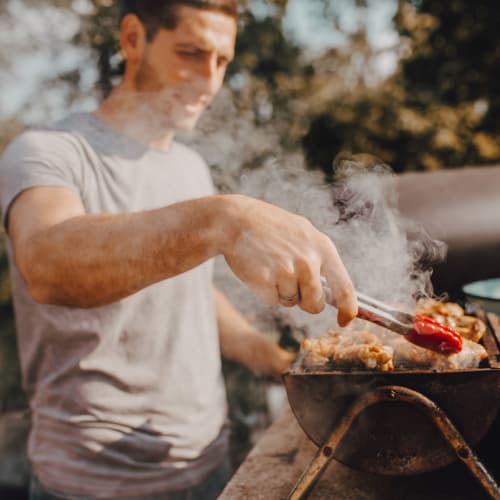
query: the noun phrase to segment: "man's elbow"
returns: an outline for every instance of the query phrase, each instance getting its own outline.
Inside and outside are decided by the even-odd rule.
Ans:
[[[25,279],[26,285],[31,299],[35,302],[42,305],[49,305],[64,306],[78,308],[90,308],[95,306],[91,302],[83,300],[82,298],[70,297],[66,294],[62,294],[61,288],[45,283],[40,279]]]
[[[41,304],[53,304],[56,302],[53,297],[49,290],[45,287],[39,286],[35,286],[31,285],[33,286],[28,286],[28,290],[30,295],[34,302]]]
[[[47,281],[44,277],[43,268],[45,264],[42,259],[38,258],[33,251],[26,251],[22,252],[19,252],[15,259],[17,268],[25,284],[29,294],[32,300],[40,304],[54,304],[54,295],[51,286],[48,285]]]
[[[36,271],[26,272],[25,270],[24,272],[20,271],[21,275],[24,280],[29,294],[33,301],[40,304],[54,304],[56,301],[53,293],[50,287],[45,283],[41,277],[37,275]]]
[[[89,309],[108,304],[105,302],[98,301],[96,297],[92,295],[76,294],[67,289],[62,282],[58,284],[53,282],[50,283],[35,273],[21,273],[26,285],[29,295],[34,302],[44,305],[50,305],[63,306],[72,308]]]
[[[122,297],[105,295],[99,292],[94,280],[78,278],[69,271],[72,267],[64,266],[56,259],[52,257],[45,251],[33,247],[22,251],[15,253],[15,263],[30,296],[33,301],[40,304],[62,306],[74,308],[88,309],[102,306],[113,302]]]

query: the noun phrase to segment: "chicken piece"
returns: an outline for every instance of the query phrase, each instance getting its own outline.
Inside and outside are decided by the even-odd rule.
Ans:
[[[486,330],[486,326],[484,322],[475,317],[465,315],[461,317],[456,319],[454,329],[459,333],[465,338],[469,340],[477,343],[483,336]]]
[[[330,357],[334,351],[336,347],[341,341],[341,336],[340,332],[336,332],[332,331],[333,332],[328,332],[319,337],[316,341],[317,346],[316,348],[323,356]]]
[[[302,342],[301,347],[302,364],[307,369],[336,368],[357,368],[376,369],[382,371],[392,371],[394,367],[393,362],[393,349],[389,346],[383,346],[373,333],[365,331],[347,331],[337,332],[328,332],[317,339],[307,339]]]
[[[475,342],[463,338],[463,348],[460,352],[448,357],[448,362],[451,369],[458,369],[475,368],[479,367],[481,361],[487,358],[488,356],[487,352],[483,346]]]
[[[421,299],[417,305],[417,314],[419,314],[430,317],[441,323],[454,329],[464,338],[478,343],[486,331],[486,326],[483,321],[475,317],[465,315],[464,310],[457,304],[451,302],[441,303],[433,299]]]
[[[447,356],[443,356],[435,352],[424,349],[414,345],[401,338],[394,342],[394,364],[397,369],[413,369],[417,368],[441,370],[477,368],[482,360],[487,357],[487,353],[483,346],[463,338],[462,350],[458,353]]]
[[[432,317],[436,315],[445,316],[451,316],[458,317],[464,315],[464,311],[462,307],[455,303],[451,302],[441,302],[434,299],[427,298],[425,299],[420,299],[417,306],[418,310],[418,314],[420,314]]]
[[[326,367],[330,362],[330,358],[321,353],[317,339],[306,339],[301,342],[300,352],[303,367],[307,369],[312,370]]]
[[[385,346],[374,344],[357,344],[335,352],[332,362],[336,365],[343,366],[347,365],[351,368],[360,367],[372,370],[387,371],[391,371],[394,369],[393,358],[393,349],[389,346]]]

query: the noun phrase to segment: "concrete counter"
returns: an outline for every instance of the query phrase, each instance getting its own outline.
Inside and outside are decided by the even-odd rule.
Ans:
[[[287,406],[280,416],[266,432],[235,474],[218,500],[280,500],[285,499],[317,450],[316,446],[308,440],[296,421],[290,409]],[[480,500],[488,498],[464,465],[458,463],[443,470],[423,475],[405,478],[376,476],[355,471],[333,460],[310,495],[308,500]]]

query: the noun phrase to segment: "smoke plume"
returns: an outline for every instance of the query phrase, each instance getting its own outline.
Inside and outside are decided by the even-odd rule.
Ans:
[[[372,155],[354,155],[340,154],[334,163],[336,181],[332,187],[332,201],[336,220],[328,232],[335,243],[357,289],[380,300],[412,309],[417,298],[432,296],[431,266],[445,258],[446,248],[444,243],[431,239],[424,229],[414,222],[403,218],[398,211],[396,177],[388,166]]]

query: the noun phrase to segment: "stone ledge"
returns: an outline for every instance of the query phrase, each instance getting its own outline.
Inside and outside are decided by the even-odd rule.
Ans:
[[[288,405],[281,415],[266,432],[237,471],[218,500],[278,500],[285,499],[317,450],[316,446],[308,439],[300,428]],[[309,500],[470,500],[480,500],[487,498],[481,489],[463,465],[459,463],[442,470],[423,475],[410,477],[388,477],[362,473],[351,469],[333,460],[309,496]]]

